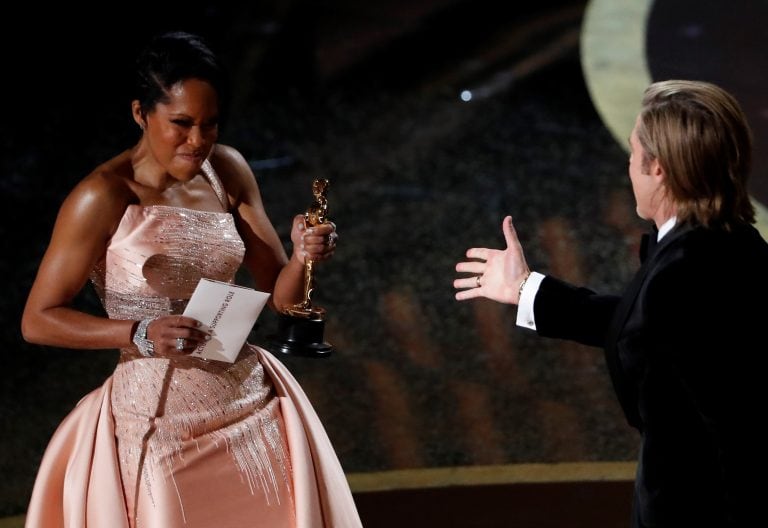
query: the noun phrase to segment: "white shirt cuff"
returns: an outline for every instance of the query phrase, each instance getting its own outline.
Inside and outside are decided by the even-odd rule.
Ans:
[[[546,275],[536,272],[531,272],[523,288],[519,299],[516,323],[519,326],[533,330],[536,330],[534,311],[534,301],[541,283]]]

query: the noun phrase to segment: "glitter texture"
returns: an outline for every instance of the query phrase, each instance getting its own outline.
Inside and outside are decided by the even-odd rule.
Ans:
[[[194,358],[143,358],[135,347],[122,349],[115,373],[111,402],[113,410],[121,474],[128,504],[134,504],[139,486],[145,486],[150,498],[157,474],[167,475],[172,481],[175,468],[185,465],[184,452],[191,445],[201,450],[210,448],[225,449],[251,493],[263,493],[267,502],[279,504],[284,499],[277,490],[290,489],[290,467],[278,400],[254,349],[246,345],[233,364]],[[103,259],[94,268],[91,279],[110,318],[136,320],[181,312],[201,277],[231,282],[243,259],[245,249],[230,213],[200,211],[168,206],[129,205]],[[227,203],[221,185],[207,161],[203,170],[223,205]]]

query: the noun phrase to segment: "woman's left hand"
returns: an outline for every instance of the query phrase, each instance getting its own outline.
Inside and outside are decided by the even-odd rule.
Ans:
[[[337,232],[335,223],[329,221],[325,223],[312,226],[306,226],[305,219],[302,214],[294,216],[291,238],[293,245],[293,251],[294,255],[300,262],[304,263],[306,259],[310,259],[315,262],[327,260],[334,254],[339,236]]]

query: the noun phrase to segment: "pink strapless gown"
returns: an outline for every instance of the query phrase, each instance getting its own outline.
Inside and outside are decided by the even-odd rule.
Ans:
[[[116,370],[103,386],[84,397],[54,433],[41,463],[26,520],[26,527],[83,527],[128,528],[357,527],[361,525],[346,479],[323,427],[298,383],[279,361],[265,350],[247,344],[233,364],[195,359],[143,358],[135,348],[122,349]],[[197,211],[172,207],[130,205],[126,211],[104,257],[91,276],[110,318],[136,320],[168,313],[181,313],[200,277],[232,281],[245,253],[231,214]],[[217,177],[206,163],[205,174],[222,201],[224,197]]]

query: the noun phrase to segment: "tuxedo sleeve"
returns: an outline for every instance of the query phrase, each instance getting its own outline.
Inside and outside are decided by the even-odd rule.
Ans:
[[[586,345],[603,347],[608,329],[620,297],[613,295],[600,295],[589,289],[572,285],[547,275],[542,281],[534,301],[534,315],[538,334],[547,337],[573,340]]]

